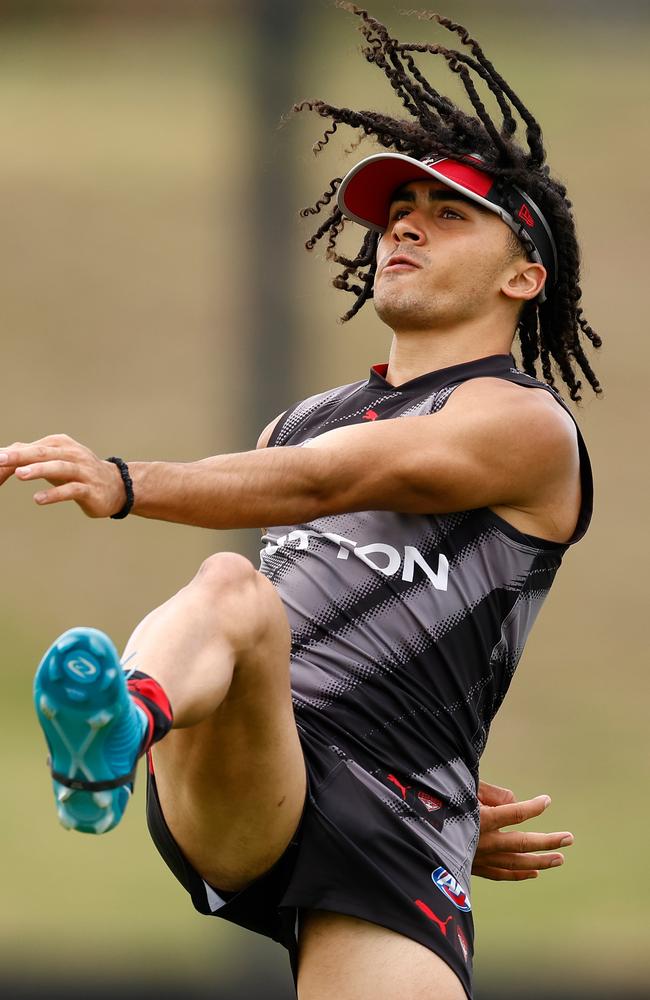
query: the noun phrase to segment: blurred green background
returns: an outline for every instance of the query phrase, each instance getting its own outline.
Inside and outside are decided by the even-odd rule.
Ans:
[[[360,57],[354,18],[323,2],[305,3],[287,30],[272,30],[281,3],[7,3],[0,14],[0,168],[2,368],[1,437],[5,443],[66,431],[103,455],[180,460],[251,447],[262,425],[298,397],[365,376],[369,364],[385,359],[390,336],[369,307],[349,325],[336,323],[348,299],[331,289],[324,255],[302,250],[311,229],[296,214],[371,145],[346,155],[353,133],[313,156],[322,121],[305,114],[277,127],[292,100],[315,95],[342,104],[398,110],[384,77]],[[487,3],[446,0],[442,11],[465,21],[543,125],[552,168],[568,182],[583,243],[585,312],[607,343],[594,362],[607,393],[578,407],[596,471],[597,504],[593,529],[566,561],[524,657],[484,758],[483,775],[526,796],[548,791],[554,799],[544,826],[576,833],[564,867],[522,885],[475,883],[477,995],[557,995],[641,993],[647,983],[650,906],[647,710],[647,365],[650,355],[646,326],[649,19],[646,3]],[[122,825],[107,838],[76,837],[58,826],[30,695],[32,672],[45,646],[63,629],[82,622],[108,630],[120,645],[143,614],[184,584],[205,556],[216,549],[256,550],[251,533],[215,533],[146,521],[92,522],[72,508],[37,509],[29,485],[11,482],[2,489],[3,551],[0,609],[2,643],[2,770],[0,983],[22,981],[66,982],[92,964],[95,982],[182,981],[184,996],[207,981],[214,997],[292,995],[282,950],[196,913],[151,846],[142,816],[143,782]],[[371,7],[402,37],[430,39],[433,30],[380,1]],[[451,97],[459,92],[443,67],[431,62],[430,74]],[[269,274],[278,300],[263,323]],[[264,213],[268,203],[284,207],[280,220]],[[285,101],[275,113],[266,88]]]

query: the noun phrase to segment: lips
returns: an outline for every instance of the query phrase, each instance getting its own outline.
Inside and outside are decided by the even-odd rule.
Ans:
[[[408,255],[400,253],[401,254],[393,254],[384,266],[383,270],[386,271],[394,269],[408,268],[411,269],[418,269],[422,266],[418,262]]]

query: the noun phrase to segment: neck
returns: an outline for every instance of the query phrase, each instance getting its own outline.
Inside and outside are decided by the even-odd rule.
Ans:
[[[386,380],[391,384],[397,386],[423,374],[497,354],[509,354],[512,346],[512,336],[509,323],[499,329],[486,329],[485,322],[473,324],[465,323],[461,330],[457,327],[426,330],[394,329],[390,352]]]

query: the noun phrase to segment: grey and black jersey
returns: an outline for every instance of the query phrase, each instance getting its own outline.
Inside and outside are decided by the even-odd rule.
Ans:
[[[564,545],[525,535],[487,508],[446,514],[419,515],[379,510],[327,516],[302,524],[269,527],[261,557],[261,572],[275,585],[288,615],[292,633],[292,686],[295,714],[303,742],[321,745],[345,761],[350,773],[409,829],[469,891],[469,875],[478,833],[477,767],[493,718],[506,693],[528,635],[567,548],[585,533],[592,510],[592,484],[588,454],[578,431],[582,482],[582,507],[574,536]],[[373,368],[369,378],[312,397],[289,409],[276,426],[268,446],[298,446],[337,427],[439,412],[459,385],[473,378],[499,378],[552,393],[564,405],[550,387],[517,370],[512,356],[494,356],[423,375],[395,388],[385,380],[386,366]]]

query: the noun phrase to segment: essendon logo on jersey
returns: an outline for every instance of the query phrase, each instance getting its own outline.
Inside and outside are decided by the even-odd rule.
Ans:
[[[471,906],[466,893],[458,881],[443,867],[438,867],[432,874],[432,879],[437,888],[459,909],[463,911],[471,911]]]
[[[429,812],[436,811],[442,807],[443,803],[440,799],[424,791],[419,791],[416,796]]]

